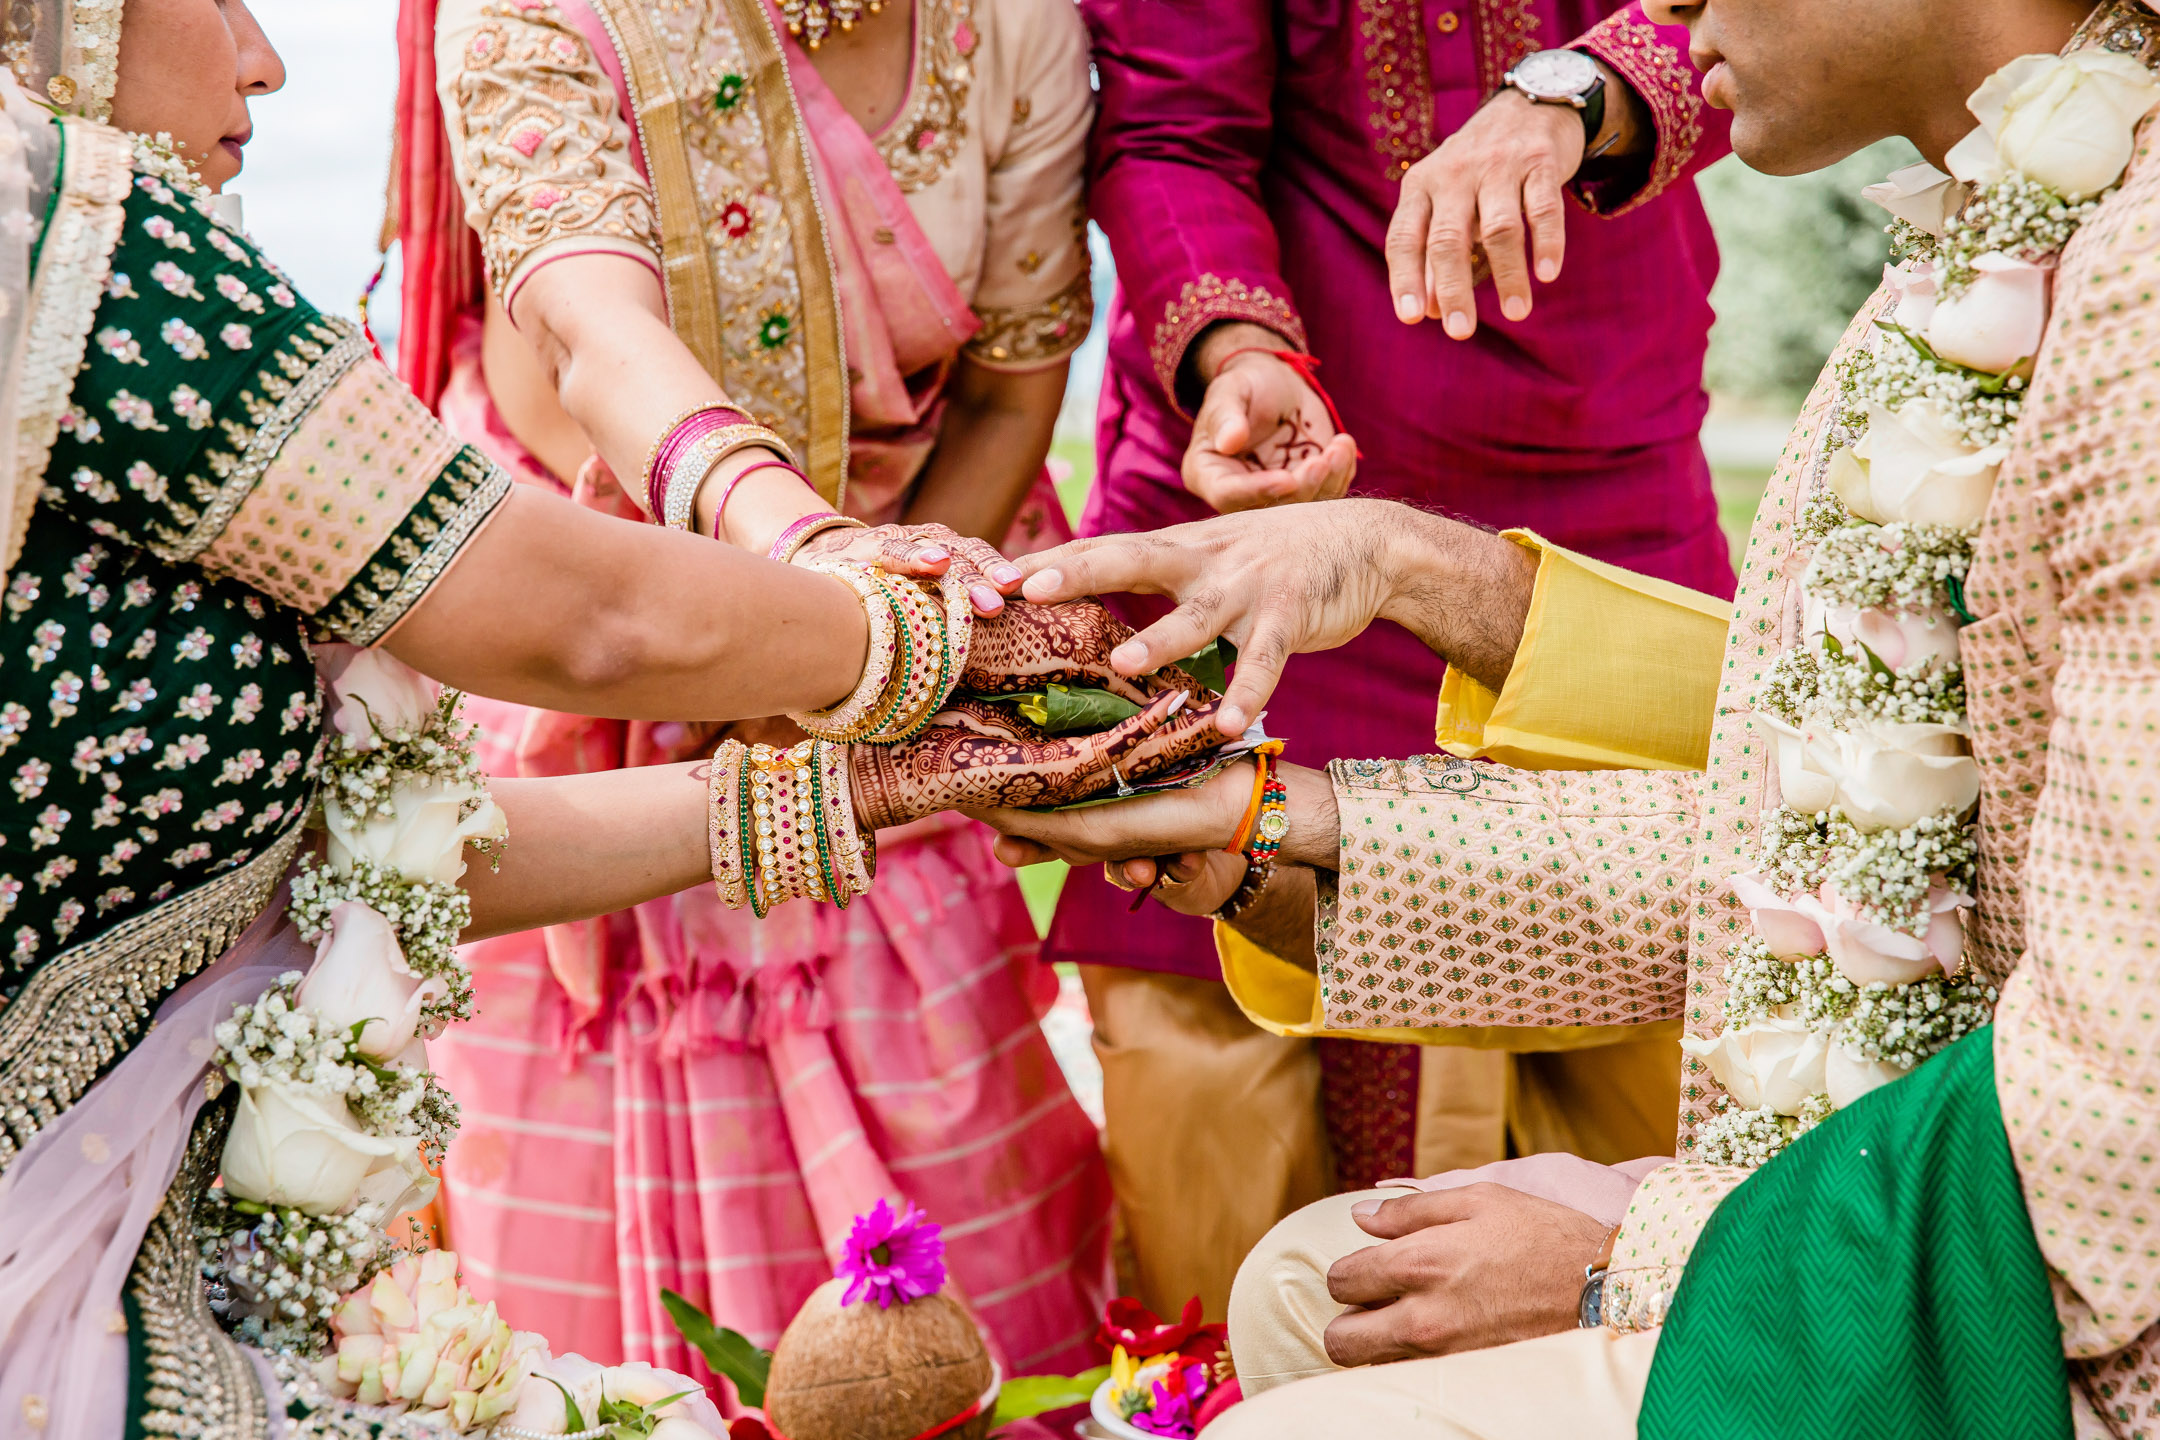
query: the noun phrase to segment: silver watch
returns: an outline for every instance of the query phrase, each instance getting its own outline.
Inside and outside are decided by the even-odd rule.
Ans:
[[[1504,76],[1504,84],[1538,103],[1570,105],[1582,113],[1586,142],[1594,140],[1604,123],[1605,77],[1596,62],[1588,55],[1572,49],[1534,50]]]

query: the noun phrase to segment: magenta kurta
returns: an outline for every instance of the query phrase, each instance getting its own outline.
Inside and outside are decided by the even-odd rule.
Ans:
[[[1355,493],[1395,497],[1494,526],[1529,526],[1565,546],[1726,597],[1734,581],[1698,433],[1707,402],[1700,384],[1717,250],[1690,176],[1727,150],[1725,116],[1702,103],[1681,27],[1652,27],[1637,5],[1575,0],[1084,0],[1102,91],[1093,144],[1092,212],[1109,237],[1121,278],[1098,422],[1098,476],[1081,529],[1088,534],[1157,528],[1211,514],[1178,479],[1196,392],[1174,390],[1188,344],[1216,320],[1255,320],[1309,349],[1362,452]],[[1407,328],[1394,319],[1382,247],[1403,172],[1465,121],[1523,53],[1573,40],[1627,76],[1656,119],[1657,151],[1621,192],[1598,190],[1602,215],[1571,206],[1565,270],[1522,324],[1503,322],[1490,286],[1480,289],[1480,329],[1469,343],[1450,341],[1435,322]],[[1295,659],[1266,720],[1301,763],[1430,751],[1441,663],[1403,630],[1382,624],[1344,649]],[[1068,883],[1049,940],[1055,959],[1217,975],[1208,925],[1152,905],[1133,915],[1092,869]]]

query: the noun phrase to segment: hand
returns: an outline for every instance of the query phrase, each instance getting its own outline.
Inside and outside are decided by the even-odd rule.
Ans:
[[[794,558],[840,559],[877,567],[891,574],[919,578],[936,578],[950,571],[967,586],[971,606],[980,617],[996,616],[1005,609],[1004,596],[1012,594],[1022,580],[1022,572],[985,541],[958,534],[939,524],[887,525],[870,528],[839,527],[811,536]]]
[[[970,810],[970,815],[1001,832],[996,852],[1000,860],[1015,867],[1058,858],[1076,866],[1104,862],[1131,862],[1143,888],[1154,881],[1152,857],[1219,851],[1232,840],[1252,796],[1254,777],[1252,762],[1229,765],[1201,785],[1135,797],[1116,804],[1049,813],[1009,808]]]
[[[1075,598],[1056,603],[1018,606],[999,616],[976,624],[958,689],[989,694],[1013,694],[1037,690],[1048,684],[1107,689],[1136,704],[1146,705],[1168,688],[1200,693],[1199,682],[1174,666],[1165,666],[1141,681],[1112,667],[1111,655],[1135,633],[1094,598]]]
[[[1208,384],[1181,467],[1186,489],[1222,513],[1282,504],[1340,497],[1356,475],[1357,448],[1348,435],[1338,433],[1324,401],[1302,374],[1277,357],[1245,346],[1285,349],[1283,340],[1258,326],[1218,326],[1204,337],[1196,363]]]
[[[1584,1271],[1601,1250],[1608,1227],[1578,1210],[1497,1184],[1483,1183],[1454,1189],[1413,1193],[1356,1207],[1359,1226],[1386,1243],[1351,1253],[1336,1262],[1327,1276],[1330,1296],[1351,1308],[1329,1324],[1325,1336],[1327,1354],[1334,1363],[1348,1367],[1483,1348],[1575,1328]]]
[[[848,759],[857,818],[866,830],[884,829],[945,810],[983,810],[1066,804],[1091,797],[1115,786],[1119,774],[1136,779],[1221,744],[1212,724],[1212,705],[1191,705],[1182,692],[1168,692],[1116,727],[1091,735],[1049,738],[1000,705],[968,700],[950,702],[916,738],[898,745],[854,745]]]
[[[1152,859],[1137,859],[1104,865],[1105,880],[1117,889],[1150,895],[1171,910],[1196,917],[1210,917],[1230,900],[1250,868],[1245,857],[1214,850]]]

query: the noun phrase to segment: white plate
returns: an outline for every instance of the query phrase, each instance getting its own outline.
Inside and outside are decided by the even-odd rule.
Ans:
[[[1106,1379],[1093,1394],[1090,1404],[1090,1420],[1083,1423],[1089,1428],[1080,1432],[1088,1440],[1161,1440],[1119,1418],[1110,1400],[1114,1381]]]

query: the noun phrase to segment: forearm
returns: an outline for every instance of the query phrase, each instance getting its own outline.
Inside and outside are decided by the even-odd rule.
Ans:
[[[1013,374],[980,369],[963,359],[955,376],[936,448],[902,518],[907,524],[941,524],[994,545],[1001,545],[1043,466],[1064,394],[1068,365],[1063,362],[1027,373]]]
[[[1313,870],[1303,865],[1280,865],[1260,896],[1231,923],[1233,929],[1267,952],[1307,970],[1317,970],[1314,926],[1317,907],[1317,878]]]
[[[467,941],[607,914],[694,887],[711,879],[706,815],[707,761],[542,779],[492,779],[489,789],[508,819],[509,837],[497,868],[471,854],[464,885],[471,900],[473,918],[463,937]]]
[[[1381,561],[1387,573],[1388,597],[1378,614],[1403,626],[1449,663],[1497,693],[1503,688],[1521,640],[1538,570],[1538,555],[1495,534],[1399,505],[1388,519],[1388,542]]]
[[[836,703],[854,687],[865,664],[869,632],[860,603],[849,589],[813,571],[784,566],[697,538],[614,519],[521,486],[516,488],[385,643],[396,657],[448,685],[486,696],[552,709],[613,718],[729,720],[820,708]]]

